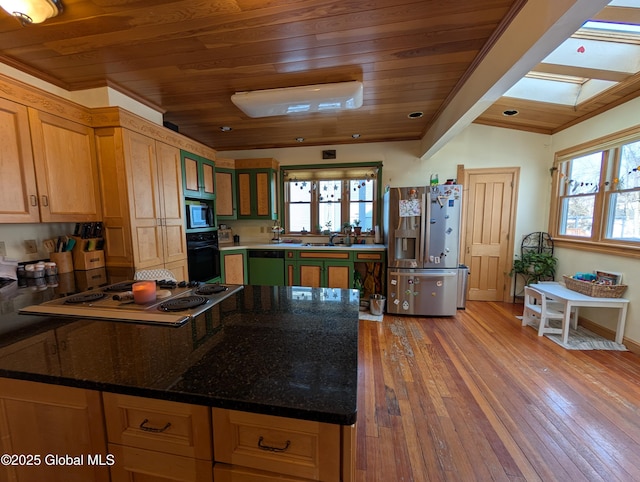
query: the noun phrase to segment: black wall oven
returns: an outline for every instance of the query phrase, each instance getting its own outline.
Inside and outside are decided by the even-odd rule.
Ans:
[[[189,277],[189,281],[198,281],[205,282],[220,277],[221,273],[220,258],[217,232],[213,231],[198,233],[190,233],[186,234]]]

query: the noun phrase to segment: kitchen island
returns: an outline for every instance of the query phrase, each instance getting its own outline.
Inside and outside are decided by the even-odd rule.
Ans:
[[[13,403],[26,393],[47,395],[41,389],[80,390],[90,399],[99,394],[99,404],[81,410],[87,420],[104,406],[108,443],[103,456],[116,454],[113,466],[105,468],[113,481],[126,478],[124,472],[135,473],[132,460],[153,460],[156,453],[158,467],[164,467],[168,457],[182,457],[194,467],[183,480],[201,480],[207,466],[215,465],[216,480],[240,480],[243,476],[269,480],[270,474],[286,474],[294,479],[350,480],[353,467],[358,363],[358,291],[349,290],[297,287],[246,286],[242,291],[222,301],[201,318],[178,327],[122,322],[52,318],[33,318],[33,324],[3,335],[0,348],[1,418],[0,426],[4,452],[16,451],[10,439],[25,423],[13,420]],[[208,424],[211,432],[204,447],[176,454],[146,441],[153,433],[170,434],[173,429],[195,434]],[[147,407],[156,407],[159,414],[189,413],[188,422],[163,422],[160,417],[147,416],[130,427],[126,425]],[[44,448],[35,433],[30,451],[23,436],[20,448],[31,453]],[[94,474],[100,467],[86,467],[94,480],[110,480]],[[28,480],[29,468],[20,467],[18,480]],[[125,437],[112,436],[119,426]],[[86,438],[96,441],[90,429]],[[202,422],[195,425],[196,413]],[[67,439],[61,435],[58,444]]]

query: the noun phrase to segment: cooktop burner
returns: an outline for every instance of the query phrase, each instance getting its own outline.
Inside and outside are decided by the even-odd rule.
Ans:
[[[76,304],[95,301],[99,300],[107,296],[104,292],[88,292],[86,293],[82,293],[75,295],[70,296],[64,299],[64,304]]]
[[[122,292],[131,291],[132,289],[132,285],[134,284],[134,280],[130,282],[124,282],[113,284],[104,288],[103,289],[104,292]]]
[[[172,312],[181,311],[197,307],[204,304],[208,301],[207,297],[190,295],[177,298],[162,303],[158,306],[158,310]]]
[[[88,319],[103,319],[115,321],[127,321],[141,323],[161,323],[176,326],[196,318],[222,301],[243,289],[242,285],[203,284],[196,282],[176,282],[156,281],[157,299],[152,302],[141,304],[135,303],[130,287],[137,281],[126,280],[116,284],[62,298],[57,298],[40,304],[21,308],[19,313],[34,315],[52,315]]]
[[[195,294],[200,295],[208,295],[220,293],[228,290],[228,287],[217,284],[203,284],[198,287],[194,292]]]

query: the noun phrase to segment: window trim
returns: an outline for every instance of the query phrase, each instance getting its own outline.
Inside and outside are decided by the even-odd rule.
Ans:
[[[287,219],[288,213],[287,185],[288,179],[291,173],[297,171],[318,171],[319,173],[325,170],[337,170],[341,171],[358,170],[366,170],[375,172],[375,187],[373,203],[373,215],[372,226],[381,225],[382,195],[382,161],[374,162],[342,163],[295,165],[280,166],[280,176],[281,194],[280,204],[282,216],[282,226],[288,228],[289,224]],[[314,226],[310,226],[307,233],[284,231],[288,235],[297,236],[312,235],[316,235]],[[311,204],[311,211],[312,225],[314,218],[314,212],[317,218],[317,213],[319,206],[312,197]],[[350,200],[341,200],[341,209],[348,211]],[[346,181],[358,178],[358,176],[350,176],[346,177],[341,177],[341,180]],[[340,232],[342,227],[332,227],[332,232]],[[315,182],[325,179],[309,180]],[[343,187],[348,191],[348,187]]]
[[[614,240],[606,238],[606,231],[607,227],[606,218],[611,197],[611,191],[606,189],[604,183],[608,174],[614,167],[618,168],[620,147],[625,144],[640,141],[640,125],[605,136],[556,152],[551,170],[552,181],[548,232],[553,237],[555,246],[599,253],[635,258],[640,258],[640,242],[632,241]],[[560,234],[561,211],[562,207],[560,192],[561,188],[560,164],[585,155],[599,151],[603,151],[604,177],[601,170],[601,185],[596,196],[594,210],[593,236],[589,239]]]

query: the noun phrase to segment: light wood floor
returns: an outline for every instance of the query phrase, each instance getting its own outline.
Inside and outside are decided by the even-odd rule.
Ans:
[[[358,481],[541,481],[640,481],[640,357],[630,352],[565,350],[545,337],[539,338],[532,328],[522,327],[514,315],[521,315],[522,305],[485,302],[467,302],[467,309],[453,318],[426,318],[386,315],[382,323],[361,321],[359,390],[356,467]]]

